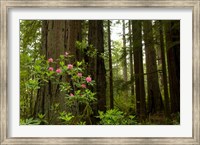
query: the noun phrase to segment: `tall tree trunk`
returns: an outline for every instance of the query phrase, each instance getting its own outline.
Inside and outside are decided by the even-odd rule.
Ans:
[[[156,55],[154,47],[153,39],[152,26],[152,21],[146,20],[144,22],[143,20],[144,38],[145,44],[146,62],[147,76],[148,94],[148,109],[149,113],[152,113],[161,112],[163,108],[162,101],[162,99],[159,87],[158,78],[157,66],[156,59]]]
[[[166,60],[165,56],[164,41],[163,26],[162,21],[159,21],[160,25],[159,31],[160,35],[160,42],[161,58],[162,64],[163,80],[164,90],[165,106],[165,113],[167,117],[169,117],[170,111],[169,101],[168,88],[167,76],[166,71],[167,73],[166,68],[166,64],[165,60]]]
[[[132,43],[131,28],[131,22],[129,19],[129,44],[130,42],[129,47],[130,62],[130,73],[131,87],[131,96],[134,96],[134,84],[133,69],[133,54]]]
[[[92,45],[97,51],[96,59],[91,59],[89,63],[90,63],[90,72],[92,72],[92,74],[96,81],[96,89],[98,102],[97,109],[103,111],[107,110],[106,109],[106,77],[105,79],[106,74],[104,60],[102,57],[103,52],[104,53],[103,28],[103,21],[101,20],[90,20],[89,23],[89,35],[88,39],[89,45]]]
[[[127,67],[126,54],[127,56],[126,47],[126,39],[125,35],[126,37],[125,30],[125,20],[123,20],[123,73],[124,81],[127,81]]]
[[[110,25],[110,20],[106,21],[108,22],[108,44],[109,58],[109,72],[110,76],[109,77],[110,91],[110,109],[113,109],[114,108],[113,101],[113,79],[112,64],[112,57],[111,44],[111,40],[110,36],[111,38]]]
[[[178,20],[176,21],[167,21],[166,24],[166,35],[167,53],[168,69],[169,77],[170,94],[171,106],[171,112],[174,113],[180,112],[180,21]]]
[[[41,55],[45,55],[46,59],[51,58],[55,59],[54,60],[58,59],[60,55],[65,55],[63,54],[67,51],[69,52],[76,57],[76,50],[74,46],[75,46],[75,41],[80,39],[79,38],[81,30],[75,24],[74,29],[76,34],[72,35],[68,35],[73,33],[71,27],[70,29],[69,21],[59,20],[45,20],[43,21],[42,22],[42,44]],[[52,113],[50,108],[57,103],[58,103],[62,111],[63,109],[64,111],[65,107],[64,94],[59,91],[59,85],[54,84],[49,80],[50,81],[46,83],[40,81],[39,83],[44,85],[39,88],[37,95],[36,102],[34,108],[34,116],[37,117],[37,114],[40,113],[45,114],[46,120],[50,123],[57,124],[55,114]],[[57,65],[51,65],[56,69],[60,66]],[[62,80],[64,79],[61,75],[58,79]],[[80,25],[81,21],[77,21],[78,25]],[[68,39],[71,39],[70,44],[67,43],[69,43]],[[73,51],[72,49],[73,46]]]
[[[160,70],[162,69],[162,61],[161,54],[161,50],[160,46],[161,46],[160,38],[161,38],[159,30],[160,26],[160,24],[158,20],[156,20],[155,22],[154,20],[153,27],[153,32],[154,44],[154,48],[156,53],[156,57],[157,63],[158,64],[157,69]],[[159,73],[158,76],[160,86],[160,90],[161,90],[163,89],[164,91],[163,85],[164,87],[163,81],[163,77],[162,73]]]
[[[81,59],[82,61],[83,55],[80,50],[76,48],[76,42],[78,41],[82,41],[82,20],[72,20],[68,21],[68,33],[67,37],[68,35],[67,44],[67,50],[74,55],[74,61],[76,60],[80,61]]]
[[[137,20],[139,21],[134,20],[133,22],[132,20],[132,24],[133,40],[134,64],[135,75],[136,91],[136,112],[138,116],[139,116],[141,120],[145,119],[146,115],[146,108],[145,97],[144,80],[143,63],[142,43],[142,36],[141,21]]]

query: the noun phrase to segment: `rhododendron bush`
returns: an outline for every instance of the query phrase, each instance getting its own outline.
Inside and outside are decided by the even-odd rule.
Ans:
[[[27,86],[30,86],[26,89],[33,89],[29,87],[34,85],[33,84],[35,81],[35,88],[39,88],[48,83],[51,82],[51,84],[58,85],[61,92],[64,93],[65,100],[65,104],[67,109],[61,112],[60,113],[58,109],[56,113],[60,114],[59,115],[58,119],[60,119],[63,123],[68,124],[85,124],[84,119],[87,118],[91,123],[90,118],[90,116],[93,112],[91,106],[92,102],[94,104],[96,100],[95,95],[95,93],[91,91],[91,90],[95,84],[95,82],[90,75],[86,74],[85,67],[86,69],[86,65],[84,61],[77,61],[73,63],[70,63],[70,59],[73,57],[67,52],[64,53],[66,54],[60,55],[59,59],[49,58],[46,61],[43,56],[38,59],[34,65],[33,70],[32,70],[35,77],[31,81],[26,83]],[[79,108],[82,104],[83,110],[81,113]],[[57,109],[59,105],[60,104],[57,104]],[[55,108],[52,109],[55,111]],[[59,97],[61,96],[56,96]]]

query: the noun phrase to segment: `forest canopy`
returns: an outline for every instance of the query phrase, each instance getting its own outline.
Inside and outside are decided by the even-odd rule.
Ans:
[[[180,124],[180,20],[20,20],[20,124],[23,125],[148,125],[154,125],[169,124],[173,125]]]

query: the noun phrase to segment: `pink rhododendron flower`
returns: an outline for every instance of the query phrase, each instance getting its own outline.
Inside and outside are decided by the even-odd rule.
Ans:
[[[81,77],[82,77],[82,73],[78,73],[78,76]]]
[[[82,84],[81,86],[82,88],[86,88],[86,84]]]
[[[65,53],[66,58],[69,54],[68,52],[65,52]]]
[[[72,69],[73,67],[73,65],[72,64],[68,64],[68,69]]]
[[[75,95],[71,93],[70,92],[70,96],[73,97]]]
[[[56,73],[61,73],[61,69],[59,67],[56,71]]]
[[[53,67],[49,67],[49,71],[53,71]]]
[[[92,80],[92,79],[89,75],[86,79],[87,82],[91,82]]]
[[[51,62],[53,62],[53,60],[54,59],[50,58],[48,60],[49,64]]]

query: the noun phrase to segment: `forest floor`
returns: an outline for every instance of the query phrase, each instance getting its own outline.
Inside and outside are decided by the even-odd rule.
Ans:
[[[158,114],[149,115],[147,119],[144,121],[138,124],[147,125],[180,125],[180,117],[179,113],[175,114],[173,114],[169,117],[171,118],[166,118],[164,113],[156,113]]]

